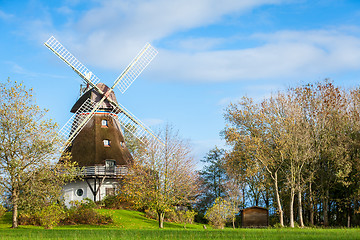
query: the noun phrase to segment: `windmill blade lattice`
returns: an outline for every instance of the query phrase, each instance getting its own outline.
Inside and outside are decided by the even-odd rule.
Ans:
[[[96,85],[100,80],[68,51],[65,47],[52,36],[44,43],[48,48],[68,65],[87,83],[96,89],[96,91],[103,95],[100,101],[95,103],[88,99],[82,105],[59,132],[60,135],[63,139],[63,143],[61,149],[64,150],[75,138],[78,134],[89,121],[99,108],[102,103],[107,99],[114,107],[113,112],[120,112],[118,115],[118,120],[120,124],[137,138],[144,143],[157,142],[164,146],[164,142],[131,113],[120,104],[108,97],[115,87],[117,86],[121,93],[124,93],[127,89],[153,59],[157,55],[158,51],[148,43],[145,46],[116,80],[111,88],[105,93]]]
[[[121,125],[128,131],[143,143],[147,145],[149,141],[152,142],[157,142],[162,145],[165,145],[163,141],[158,137],[144,124],[131,113],[126,108],[119,104],[122,110],[123,111],[118,114],[118,120]]]
[[[100,82],[100,79],[89,70],[78,60],[59,42],[52,36],[44,43],[52,52],[53,52],[76,72],[85,82],[90,84],[93,87],[97,86],[95,85]]]
[[[157,54],[157,50],[148,43],[145,46],[122,73],[115,81],[115,85],[117,85],[121,93],[124,93],[128,88],[141,73],[154,58]]]
[[[87,99],[72,116],[62,128],[59,132],[60,137],[62,141],[62,143],[60,149],[62,151],[71,143],[82,129],[88,122],[91,118],[91,117],[86,118],[88,114],[93,114],[92,111],[94,109],[95,103],[89,99]]]

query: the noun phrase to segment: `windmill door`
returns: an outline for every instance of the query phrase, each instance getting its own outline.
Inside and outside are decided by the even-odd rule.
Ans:
[[[114,174],[115,172],[115,160],[105,160],[105,169],[106,173]]]

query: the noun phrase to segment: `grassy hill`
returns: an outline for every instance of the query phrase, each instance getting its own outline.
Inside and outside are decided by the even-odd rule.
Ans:
[[[60,226],[56,229],[75,229],[102,228],[109,229],[107,228],[124,229],[158,229],[158,221],[153,219],[146,218],[144,213],[136,211],[128,210],[118,210],[98,209],[99,212],[112,215],[114,223],[107,225],[72,225]],[[11,227],[11,213],[8,212],[0,221],[0,228],[7,228]],[[183,224],[164,222],[164,229],[183,229],[184,225]],[[188,229],[200,229],[204,228],[202,224],[187,224],[186,227]],[[42,228],[35,226],[19,226],[22,228]]]
[[[100,210],[98,211],[113,214],[114,224],[99,226],[86,225],[66,226],[60,226],[50,230],[46,230],[41,227],[35,226],[21,226],[17,229],[10,229],[11,223],[11,214],[7,213],[0,221],[0,240],[5,239],[22,239],[26,240],[33,239],[169,239],[173,240],[180,239],[188,240],[193,239],[289,239],[321,239],[325,240],[340,239],[360,239],[360,228],[346,229],[291,229],[287,228],[281,229],[232,229],[216,230],[209,228],[205,230],[201,224],[188,224],[185,230],[182,224],[170,223],[165,223],[165,229],[159,229],[157,221],[145,217],[143,213],[125,210]]]

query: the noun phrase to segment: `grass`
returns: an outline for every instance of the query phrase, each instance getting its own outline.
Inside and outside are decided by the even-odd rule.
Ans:
[[[233,229],[215,230],[208,227],[205,231],[201,224],[188,224],[185,230],[182,224],[170,223],[165,223],[164,229],[158,229],[158,223],[154,220],[145,218],[144,214],[136,211],[118,210],[99,210],[102,212],[111,213],[114,219],[114,223],[109,225],[99,226],[84,225],[68,226],[60,226],[50,230],[45,230],[40,227],[34,226],[21,226],[17,229],[10,229],[11,223],[11,214],[7,213],[0,221],[0,239],[24,239],[28,240],[33,239],[169,239],[173,240],[180,239],[184,239],[188,240],[195,239],[322,239],[326,240],[337,239],[360,239],[360,229],[356,228],[352,229],[291,229],[287,228],[281,229]]]

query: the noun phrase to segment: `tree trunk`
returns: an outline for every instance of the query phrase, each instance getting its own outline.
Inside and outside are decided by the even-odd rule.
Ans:
[[[242,199],[243,203],[243,206],[241,207],[245,208],[245,188],[242,188],[242,195],[243,201]]]
[[[159,226],[159,228],[163,228],[164,216],[164,212],[158,212]]]
[[[233,217],[232,220],[232,226],[234,230],[235,228],[235,217]]]
[[[15,190],[13,190],[12,195],[13,212],[12,213],[12,228],[17,228],[18,226],[18,198],[17,191]]]
[[[279,214],[279,218],[280,224],[283,228],[284,225],[283,218],[283,211],[281,206],[281,202],[279,194],[278,184],[277,177],[277,172],[275,172],[274,177],[275,191],[277,206]]]
[[[330,190],[326,189],[326,193],[323,199],[323,211],[324,221],[324,225],[326,228],[329,224],[328,219],[328,212],[329,196],[329,191]]]
[[[290,217],[289,215],[290,219],[290,227],[293,228],[294,228],[294,211],[293,206],[294,208],[294,203],[295,191],[293,187],[291,187],[290,192]]]
[[[309,202],[310,204],[309,203],[310,210],[309,208],[310,212],[310,223],[313,227],[314,223],[314,207],[313,203],[312,188],[312,184],[310,181],[309,186]]]
[[[302,227],[303,229],[304,225],[303,219],[302,208],[302,193],[301,189],[299,189],[298,194],[298,203],[299,207],[298,205],[299,217],[299,221],[300,227]]]
[[[348,209],[347,220],[347,227],[350,228],[351,226],[351,209],[349,205]]]

